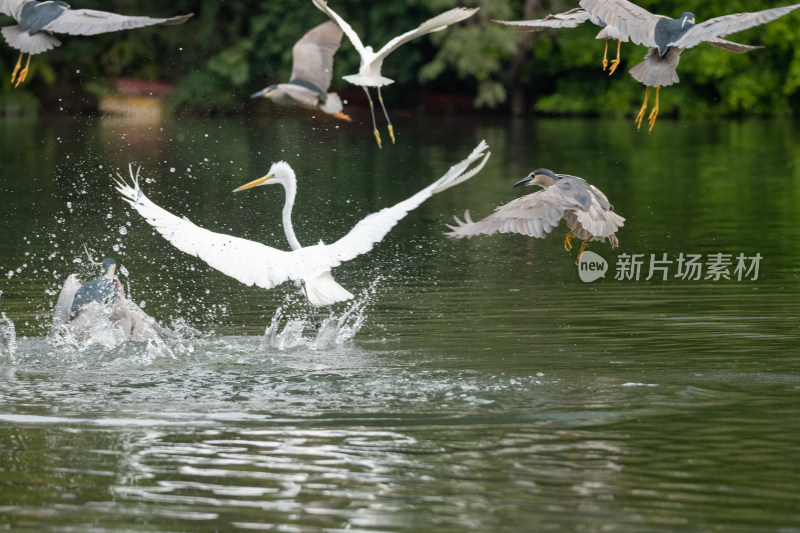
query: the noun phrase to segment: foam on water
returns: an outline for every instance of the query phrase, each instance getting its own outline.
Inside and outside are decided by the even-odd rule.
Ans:
[[[4,356],[13,358],[17,348],[15,326],[12,320],[6,317],[5,312],[0,312],[0,357]]]

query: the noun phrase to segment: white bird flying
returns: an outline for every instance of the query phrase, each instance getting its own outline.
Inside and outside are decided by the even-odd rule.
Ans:
[[[203,229],[184,218],[173,215],[149,200],[139,188],[138,175],[130,169],[133,187],[119,179],[117,189],[130,204],[165,238],[181,251],[197,256],[214,268],[246,284],[270,289],[290,279],[301,288],[312,306],[320,307],[351,299],[353,295],[334,280],[331,269],[370,250],[410,211],[435,194],[465,181],[478,173],[489,158],[488,146],[483,140],[466,159],[454,165],[438,180],[406,200],[365,217],[346,235],[332,244],[321,243],[305,247],[300,244],[294,232],[291,219],[297,184],[295,174],[289,164],[283,161],[272,164],[268,174],[234,190],[235,192],[262,185],[279,184],[284,187],[286,196],[283,212],[284,231],[292,251],[279,250],[260,243]]]
[[[363,87],[368,97],[373,124],[374,132],[379,148],[382,141],[376,125],[373,102],[367,87],[376,87],[379,101],[387,120],[389,133],[393,143],[395,142],[394,132],[383,102],[380,88],[385,85],[389,85],[395,81],[381,75],[381,69],[383,61],[389,54],[400,46],[417,37],[430,33],[443,30],[448,26],[464,20],[473,15],[480,8],[455,8],[440,14],[422,23],[416,28],[392,39],[376,53],[371,46],[364,46],[359,37],[349,24],[345,21],[335,12],[327,6],[327,0],[313,0],[315,6],[325,13],[340,27],[351,42],[361,57],[361,62],[358,74],[345,76],[342,78],[352,83]]]

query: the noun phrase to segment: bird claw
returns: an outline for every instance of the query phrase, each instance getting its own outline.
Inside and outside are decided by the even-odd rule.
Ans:
[[[608,75],[610,76],[613,75],[616,69],[620,63],[620,60],[616,59],[615,59],[611,61],[610,68]]]
[[[564,243],[564,247],[567,252],[571,251],[572,247],[571,241],[574,237],[574,235],[571,231],[566,235]]]
[[[575,263],[576,264],[578,263],[582,254],[585,250],[585,249],[591,247],[588,243],[588,241],[584,241],[582,244],[577,256]]]
[[[382,149],[382,144],[380,135],[377,129],[376,128],[373,132],[380,150],[381,147]]]
[[[395,137],[393,129],[393,127],[390,123],[388,126],[388,130],[392,141],[392,144],[395,144]]]
[[[649,125],[649,129],[648,132],[651,132],[657,119],[659,109],[656,105],[652,110],[648,118]]]

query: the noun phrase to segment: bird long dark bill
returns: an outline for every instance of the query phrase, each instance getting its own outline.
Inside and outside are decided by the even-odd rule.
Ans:
[[[648,132],[651,132],[653,128],[657,118],[659,110],[659,99],[660,85],[656,87],[655,104],[648,118],[649,127]],[[635,124],[638,130],[641,126],[647,106],[650,88],[650,86],[647,86],[643,103],[639,111],[635,120]]]
[[[275,174],[269,174],[262,177],[258,178],[235,189],[231,192],[238,192],[252,188],[261,185],[268,180],[275,177]]]

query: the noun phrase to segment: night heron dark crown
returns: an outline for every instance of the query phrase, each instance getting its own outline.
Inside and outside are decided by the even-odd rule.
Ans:
[[[559,177],[549,169],[544,168],[541,168],[537,169],[532,172],[532,176],[540,175],[544,175],[549,177],[552,179],[558,181]]]

